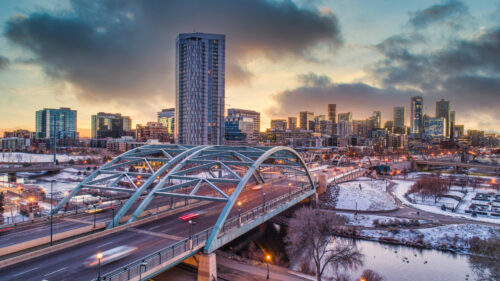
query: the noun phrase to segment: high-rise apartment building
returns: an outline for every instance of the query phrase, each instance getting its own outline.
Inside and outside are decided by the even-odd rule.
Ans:
[[[435,118],[425,118],[424,125],[424,134],[426,138],[444,138],[446,135],[447,128],[446,127],[446,119],[442,117],[437,117]]]
[[[447,127],[446,136],[449,136],[450,118],[450,102],[446,100],[442,99],[441,100],[436,102],[436,109],[435,116],[436,118],[441,117],[445,119],[446,125]]]
[[[399,134],[406,134],[406,107],[403,106],[393,107],[393,132]]]
[[[314,130],[314,112],[304,111],[299,113],[300,125],[300,129],[307,130]],[[311,125],[312,123],[312,127]]]
[[[219,145],[223,143],[224,136],[225,70],[225,35],[198,33],[179,34],[176,40],[176,100],[175,123],[175,139],[179,144],[212,145]]]
[[[333,123],[337,123],[336,120],[336,104],[328,104],[328,120],[332,121]]]
[[[49,109],[45,108],[36,112],[36,137],[39,139],[53,139],[54,135],[58,140],[73,140],[78,138],[77,127],[77,111],[69,108]]]
[[[250,127],[251,128],[245,128],[246,136],[247,140],[258,140],[260,132],[260,128],[261,122],[260,113],[252,110],[240,109],[235,108],[232,108],[228,109],[228,115],[227,117],[232,120],[244,118],[246,122],[250,121],[252,123]],[[251,130],[251,133],[248,133],[247,130]]]
[[[162,111],[157,113],[157,122],[161,123],[163,126],[167,128],[169,134],[173,137],[175,130],[175,108],[170,108],[166,109],[162,109]]]
[[[420,137],[420,139],[423,135],[424,127],[424,120],[423,118],[424,114],[423,101],[423,97],[419,96],[415,96],[411,98],[411,102],[410,131],[412,137]]]
[[[380,128],[382,127],[381,120],[381,111],[374,111],[369,119],[371,120],[371,127],[374,128]]]
[[[296,130],[297,128],[297,117],[288,117],[288,129],[291,130]]]
[[[100,112],[95,115],[91,116],[91,139],[110,138],[120,138],[127,135],[132,135],[131,128],[131,120],[129,116],[123,116],[117,113],[116,114]]]

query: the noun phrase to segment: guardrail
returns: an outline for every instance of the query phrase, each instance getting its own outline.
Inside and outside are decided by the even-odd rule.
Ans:
[[[138,277],[150,269],[158,266],[171,264],[176,260],[194,253],[202,249],[213,229],[213,226],[193,235],[192,240],[188,238],[180,241],[146,257],[135,261],[125,266],[103,275],[101,278],[102,281],[122,281],[131,280]],[[239,215],[226,220],[219,234],[219,237],[225,234],[247,222],[254,220],[260,215],[265,213],[286,202],[296,198],[303,193],[312,189],[311,185],[307,184],[299,189],[296,189],[269,201],[262,205],[246,211]]]

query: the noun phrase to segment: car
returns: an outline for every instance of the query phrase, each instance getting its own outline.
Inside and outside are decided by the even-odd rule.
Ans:
[[[200,213],[191,212],[193,213],[189,213],[181,216],[178,218],[181,219],[183,221],[188,221],[196,218],[199,217]]]
[[[327,172],[328,170],[327,169],[323,169],[322,172]]]
[[[260,190],[264,187],[261,185],[257,185],[251,188],[253,190]]]
[[[100,253],[102,256],[100,260],[100,264],[103,265],[119,260],[129,255],[134,251],[137,250],[137,247],[125,245],[122,245],[102,252]],[[85,260],[84,265],[87,268],[91,268],[96,266],[99,264],[98,253],[89,257]]]

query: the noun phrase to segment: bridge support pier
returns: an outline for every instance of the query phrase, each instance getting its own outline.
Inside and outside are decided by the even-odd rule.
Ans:
[[[212,253],[200,253],[199,259],[197,280],[200,281],[216,281],[217,279],[216,253],[214,252]]]
[[[17,174],[15,173],[9,173],[8,176],[8,182],[15,182],[13,183],[17,182]]]

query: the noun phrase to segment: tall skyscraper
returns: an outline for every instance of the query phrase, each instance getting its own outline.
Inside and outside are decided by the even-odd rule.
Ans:
[[[411,98],[411,103],[410,132],[413,137],[422,137],[424,126],[423,118],[424,114],[423,109],[423,98],[420,96],[415,96]]]
[[[297,117],[288,117],[288,129],[293,130],[297,129]]]
[[[55,135],[57,140],[73,140],[78,138],[77,127],[77,111],[69,108],[49,109],[45,108],[36,112],[36,137],[40,139],[53,139]]]
[[[405,130],[406,122],[406,107],[402,106],[397,106],[399,107],[394,107],[393,112],[393,129],[395,133],[403,134],[407,131]]]
[[[333,123],[337,123],[336,120],[336,104],[328,104],[328,120],[332,121]]]
[[[225,71],[225,35],[198,33],[179,34],[176,40],[176,101],[175,124],[175,139],[179,144],[212,145],[219,145],[223,143],[224,135]]]
[[[166,127],[170,136],[173,137],[175,130],[175,108],[170,108],[166,109],[162,109],[162,111],[157,113],[157,122],[161,123],[164,127]]]
[[[436,102],[436,109],[435,116],[436,118],[443,117],[445,120],[447,129],[446,132],[446,136],[449,136],[450,118],[450,102],[446,100],[442,99],[441,100]]]
[[[92,139],[109,138],[107,137],[116,138],[120,138],[120,137],[133,134],[131,131],[131,120],[129,116],[123,116],[120,114],[116,114],[100,112],[96,115],[91,115],[91,135]]]
[[[253,124],[249,127],[251,128],[246,128],[246,130],[249,130],[253,133],[248,133],[246,137],[248,141],[249,140],[256,140],[259,138],[261,121],[260,114],[260,112],[258,112],[251,110],[233,108],[229,108],[231,109],[228,109],[228,115],[227,117],[232,120],[238,119],[239,120],[243,120],[240,118],[244,118],[246,123],[247,122],[249,121]]]
[[[314,124],[314,112],[304,111],[299,113],[300,125],[300,129],[307,130],[314,130],[314,127],[311,127],[311,123]]]
[[[374,128],[380,128],[382,127],[381,120],[381,111],[374,111],[372,114],[371,118],[370,116],[371,123],[371,127]]]

